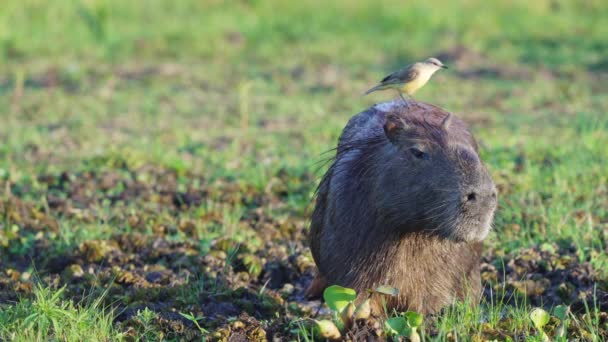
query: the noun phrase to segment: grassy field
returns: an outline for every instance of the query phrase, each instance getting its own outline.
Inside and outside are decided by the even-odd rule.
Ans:
[[[329,318],[326,310],[317,313],[320,302],[304,301],[302,293],[315,271],[306,238],[312,196],[340,132],[351,116],[394,95],[383,93],[360,95],[388,72],[414,60],[435,56],[451,67],[418,93],[417,99],[443,107],[467,121],[479,141],[481,153],[499,189],[499,207],[481,267],[486,296],[478,308],[458,304],[438,316],[426,317],[420,330],[424,340],[542,340],[528,316],[533,307],[541,307],[551,314],[554,305],[569,305],[567,340],[608,340],[608,6],[605,1],[423,1],[261,1],[142,1],[94,0],[82,1],[4,0],[0,12],[0,341],[67,340],[260,340],[276,338],[305,341],[311,338],[310,318]],[[381,320],[361,323],[347,335],[352,339],[385,334]],[[544,329],[553,339],[561,322],[553,316]]]

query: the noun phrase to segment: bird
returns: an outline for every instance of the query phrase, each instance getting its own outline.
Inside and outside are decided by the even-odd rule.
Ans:
[[[432,57],[420,62],[414,63],[388,75],[381,80],[379,84],[368,90],[363,94],[366,95],[375,91],[390,89],[395,89],[408,108],[410,106],[403,96],[404,93],[409,97],[426,84],[433,74],[440,69],[445,69],[449,68],[436,58]]]

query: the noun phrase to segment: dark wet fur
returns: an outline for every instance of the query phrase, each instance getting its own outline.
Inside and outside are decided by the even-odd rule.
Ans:
[[[425,313],[435,312],[455,299],[462,299],[468,294],[475,298],[481,295],[479,269],[482,242],[469,239],[475,234],[477,216],[488,218],[495,206],[495,197],[480,196],[479,204],[461,204],[462,193],[474,188],[484,194],[495,188],[477,154],[477,144],[463,122],[456,118],[451,119],[448,129],[442,129],[441,124],[447,113],[436,107],[419,103],[412,110],[396,109],[389,114],[373,107],[351,119],[341,134],[333,163],[322,179],[317,190],[316,206],[312,216],[310,239],[311,248],[320,273],[329,283],[355,288],[360,292],[379,285],[390,285],[398,288],[401,295],[388,301],[388,307],[403,310],[410,309]],[[407,153],[412,144],[426,148],[432,155],[424,168],[407,166],[416,162]],[[383,128],[387,121],[397,122],[402,128],[388,138]],[[376,300],[376,310],[381,306]]]

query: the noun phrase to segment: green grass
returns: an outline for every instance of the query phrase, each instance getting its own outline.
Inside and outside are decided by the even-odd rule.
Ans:
[[[24,299],[0,312],[0,339],[14,341],[45,341],[52,340],[75,341],[81,340],[96,341],[102,341],[115,340],[122,335],[112,326],[114,312],[105,308],[102,304],[103,296],[98,298],[86,298],[77,304],[63,298],[64,288],[53,290],[47,287],[38,286],[33,290],[33,300]]]
[[[608,44],[608,8],[603,1],[567,2],[537,1],[455,2],[436,0],[423,2],[385,1],[237,1],[54,1],[5,1],[0,11],[0,142],[0,201],[5,209],[15,197],[32,207],[15,216],[4,213],[0,222],[0,275],[9,269],[32,270],[78,250],[85,241],[109,240],[120,234],[161,235],[174,242],[194,242],[201,255],[217,253],[216,241],[224,236],[240,248],[239,252],[265,257],[267,238],[284,246],[287,254],[299,253],[314,188],[326,166],[323,162],[349,117],[372,104],[390,98],[393,94],[360,95],[386,73],[416,59],[441,55],[450,69],[437,75],[416,97],[452,111],[469,123],[481,145],[481,153],[500,191],[499,207],[488,246],[496,258],[546,243],[575,248],[578,262],[591,264],[601,290],[608,284],[608,116],[608,66],[604,60]],[[0,339],[112,339],[127,330],[102,304],[76,304],[59,290],[40,287],[17,303],[0,301]],[[494,328],[507,316],[513,331],[530,331],[529,305],[493,304],[474,309],[455,308],[437,320],[438,330],[466,332],[483,330],[481,318]],[[65,171],[80,179],[84,173],[118,173],[121,182],[106,190],[97,180],[80,194],[46,184],[43,175],[57,178]],[[174,179],[176,192],[205,188],[205,199],[179,212],[166,206],[158,194],[165,181]],[[133,178],[149,186],[156,195],[113,200]],[[258,232],[260,215],[282,231],[271,239]],[[591,314],[579,323],[593,333],[603,329]],[[68,202],[69,211],[49,207],[49,193]],[[23,318],[35,313],[48,323],[22,323]],[[155,326],[145,330],[156,338],[168,338]],[[239,256],[228,256],[226,263],[238,268]],[[78,203],[78,195],[93,199],[90,203]],[[48,216],[57,224],[56,230],[43,219]],[[202,319],[202,328],[215,329]],[[132,325],[141,328],[142,323],[134,319]],[[201,299],[193,294],[190,305]]]

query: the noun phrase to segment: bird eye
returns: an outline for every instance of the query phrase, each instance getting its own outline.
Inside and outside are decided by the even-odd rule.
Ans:
[[[422,151],[416,148],[410,148],[410,151],[412,155],[418,159],[426,159],[427,155]]]

